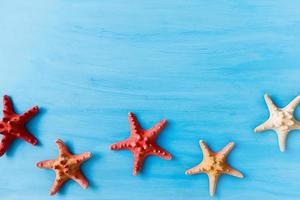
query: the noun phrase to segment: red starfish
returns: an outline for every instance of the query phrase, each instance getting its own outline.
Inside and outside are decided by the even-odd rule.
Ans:
[[[131,134],[129,138],[125,140],[111,145],[111,150],[129,150],[133,152],[134,158],[134,162],[133,175],[137,175],[141,170],[144,161],[147,156],[152,155],[158,156],[164,159],[168,160],[172,159],[172,155],[165,150],[160,147],[156,144],[156,139],[159,133],[163,130],[167,123],[167,120],[162,120],[149,130],[143,130],[134,114],[131,111],[128,115],[129,122],[130,124]]]
[[[26,130],[26,126],[25,126],[28,121],[38,113],[38,108],[39,107],[35,106],[26,112],[22,114],[19,115],[15,113],[12,102],[9,96],[5,95],[3,98],[4,109],[3,110],[3,117],[1,122],[0,120],[0,133],[3,135],[2,140],[0,146],[0,156],[2,156],[8,149],[13,141],[18,138],[25,140],[27,142],[33,144],[31,145],[36,145],[38,141],[37,140],[31,133]]]
[[[58,139],[56,142],[57,145],[59,150],[59,155],[57,159],[55,160],[48,160],[42,161],[37,163],[37,167],[42,168],[51,169],[55,171],[56,173],[56,178],[50,192],[50,196],[56,194],[67,180],[72,179],[78,183],[79,185],[85,189],[88,187],[88,182],[82,173],[80,169],[81,164],[83,164],[83,162],[87,160],[91,157],[91,153],[89,152],[84,153],[79,155],[75,155],[71,154],[66,146],[62,140]]]

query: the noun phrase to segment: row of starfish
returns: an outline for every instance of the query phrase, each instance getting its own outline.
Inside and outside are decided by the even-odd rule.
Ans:
[[[131,133],[129,138],[123,141],[111,145],[111,150],[128,150],[132,152],[134,158],[133,175],[137,175],[141,170],[146,157],[151,155],[160,157],[168,160],[172,159],[172,155],[161,147],[157,145],[156,141],[157,137],[167,124],[167,120],[162,120],[150,129],[146,131],[142,128],[134,114],[130,112],[128,115]],[[59,153],[58,157],[54,160],[46,160],[37,163],[37,167],[54,170],[56,174],[56,178],[50,191],[50,195],[54,195],[58,192],[65,182],[71,179],[75,181],[84,188],[88,188],[88,181],[80,170],[80,166],[93,155],[89,152],[78,155],[73,155],[68,149],[62,140],[58,139],[56,143],[58,147]],[[0,157],[9,149],[12,142],[18,138],[34,145],[39,141],[26,129],[26,123],[39,112],[37,105],[26,112],[22,114],[16,114],[11,100],[6,94],[3,98],[4,109],[3,110],[3,117],[0,123],[0,132],[3,136],[0,146]],[[213,152],[204,141],[200,140],[200,146],[203,154],[203,158],[200,164],[186,171],[187,175],[203,173],[207,174],[209,181],[209,192],[212,197],[215,193],[216,187],[219,176],[226,174],[237,177],[243,178],[243,174],[227,164],[227,156],[234,146],[233,142],[228,143],[220,152]],[[276,106],[267,94],[264,97],[270,113],[269,119],[267,121],[255,128],[255,132],[259,132],[271,129],[277,132],[279,147],[282,152],[286,150],[286,139],[289,132],[296,129],[300,129],[300,122],[295,119],[294,114],[295,108],[300,102],[300,96],[298,96],[285,107],[281,109]]]

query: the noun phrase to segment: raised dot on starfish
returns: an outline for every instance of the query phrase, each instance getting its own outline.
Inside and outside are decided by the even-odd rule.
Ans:
[[[284,152],[286,148],[286,139],[289,132],[293,130],[300,129],[300,122],[296,120],[294,116],[294,112],[297,106],[300,102],[300,96],[298,96],[291,101],[288,105],[283,108],[278,108],[267,94],[264,95],[264,96],[270,115],[267,121],[266,121],[257,127],[255,128],[255,132],[261,132],[267,130],[274,130],[277,134],[279,147],[281,152]]]
[[[56,175],[56,178],[50,192],[50,195],[54,195],[58,192],[65,182],[71,179],[77,182],[81,187],[85,189],[87,188],[89,184],[87,180],[82,173],[80,169],[80,167],[84,162],[90,158],[92,154],[89,152],[84,153],[79,155],[75,155],[71,154],[67,147],[62,140],[58,139],[56,142],[57,146],[58,146],[59,154],[58,158],[55,160],[48,160],[42,161],[37,163],[37,167],[42,168],[50,169],[55,171]]]
[[[156,139],[160,132],[163,130],[167,123],[167,120],[162,120],[149,130],[144,130],[140,125],[137,119],[131,111],[128,115],[128,119],[130,124],[131,134],[129,138],[123,141],[110,145],[111,150],[128,150],[132,152],[134,157],[133,175],[137,175],[141,170],[144,161],[147,156],[152,155],[161,157],[161,158],[169,160],[172,159],[172,155],[165,150],[160,147],[156,144]]]
[[[231,142],[225,146],[222,150],[218,152],[214,152],[210,150],[206,143],[201,140],[199,141],[201,149],[203,153],[203,159],[201,163],[194,167],[186,171],[186,175],[191,175],[196,174],[205,173],[208,175],[209,181],[209,188],[210,194],[212,197],[215,193],[216,187],[218,180],[219,176],[223,174],[227,174],[233,176],[241,178],[243,178],[243,174],[240,172],[234,169],[227,164],[226,161],[227,156],[234,146],[234,142]]]
[[[31,133],[27,131],[26,127],[26,123],[38,113],[38,107],[36,106],[30,109],[26,112],[22,114],[17,114],[14,110],[12,102],[9,96],[5,95],[3,98],[3,117],[1,121],[0,122],[0,133],[3,135],[0,146],[0,156],[2,156],[9,148],[11,144],[14,140],[18,138],[23,140],[34,145],[36,145],[38,141],[37,140]]]

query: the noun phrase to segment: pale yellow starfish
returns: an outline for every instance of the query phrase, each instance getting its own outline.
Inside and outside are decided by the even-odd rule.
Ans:
[[[295,119],[294,114],[295,109],[300,102],[300,96],[298,96],[294,99],[286,106],[283,108],[278,108],[267,94],[265,94],[264,97],[270,113],[269,119],[257,127],[255,128],[255,132],[261,132],[267,130],[272,130],[276,131],[278,137],[278,141],[279,147],[281,152],[284,152],[286,148],[286,139],[289,132],[293,130],[300,129],[300,122]]]
[[[223,174],[226,174],[234,176],[241,178],[243,178],[243,174],[240,172],[234,169],[227,164],[226,161],[227,156],[234,146],[234,142],[231,142],[224,147],[221,151],[217,152],[215,152],[211,151],[204,141],[200,140],[199,142],[201,149],[203,153],[203,159],[201,163],[185,172],[188,175],[198,174],[201,173],[205,173],[208,175],[209,181],[209,188],[210,194],[212,197],[215,193],[215,191],[219,176]]]

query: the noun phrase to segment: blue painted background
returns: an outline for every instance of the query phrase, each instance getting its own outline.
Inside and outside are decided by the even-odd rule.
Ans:
[[[35,104],[41,106],[41,113],[27,126],[40,141],[38,148],[22,141],[15,142],[12,149],[0,160],[0,198],[6,200],[39,200],[50,199],[73,200],[107,200],[111,199],[150,200],[210,199],[208,191],[208,181],[206,175],[184,176],[184,171],[200,162],[203,157],[197,141],[203,138],[216,152],[230,141],[235,141],[237,145],[229,157],[230,164],[245,173],[245,180],[223,175],[218,185],[216,199],[300,199],[300,137],[298,133],[290,134],[286,153],[279,153],[276,135],[270,131],[257,135],[252,130],[269,116],[262,95],[267,91],[279,106],[283,106],[300,93],[300,1],[255,1],[143,0],[26,0],[0,0],[0,93],[11,95],[18,112],[23,112]],[[142,174],[137,177],[131,176],[133,161],[130,151],[114,152],[109,150],[110,144],[126,138],[130,132],[126,114],[130,111],[135,112],[145,128],[149,128],[161,119],[166,118],[171,122],[159,138],[159,144],[175,156],[174,160],[167,161],[153,156],[147,160]],[[66,184],[61,193],[53,197],[47,196],[54,179],[54,172],[36,168],[35,162],[56,157],[57,149],[54,140],[59,137],[68,143],[75,154],[91,150],[95,156],[82,168],[92,185],[86,191],[73,181]]]

